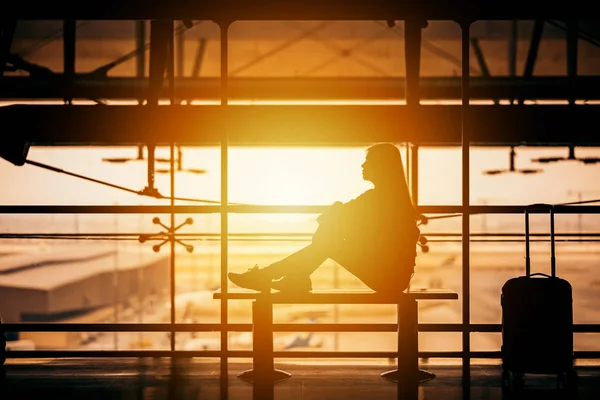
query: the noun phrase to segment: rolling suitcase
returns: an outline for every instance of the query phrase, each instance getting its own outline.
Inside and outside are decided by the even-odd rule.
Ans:
[[[575,387],[577,375],[573,369],[573,322],[572,289],[569,282],[556,276],[554,220],[554,210],[552,205],[544,204],[535,204],[525,207],[525,218],[526,275],[510,279],[503,285],[501,295],[502,317],[502,342],[501,351],[503,372],[502,377],[502,389],[509,389],[522,385],[524,373],[539,374],[557,374],[559,388]],[[530,257],[529,213],[534,211],[548,211],[550,215],[551,275],[540,273],[531,274]]]

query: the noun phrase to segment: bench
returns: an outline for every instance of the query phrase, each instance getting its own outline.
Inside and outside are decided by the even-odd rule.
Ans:
[[[276,383],[289,378],[291,374],[274,368],[273,345],[273,304],[396,304],[398,311],[398,362],[397,369],[383,373],[381,376],[394,382],[415,384],[435,377],[434,374],[418,369],[418,301],[427,300],[458,300],[458,293],[443,289],[413,289],[398,296],[385,296],[369,290],[314,290],[309,293],[302,293],[260,292],[242,289],[230,289],[227,293],[223,293],[219,290],[213,294],[213,299],[245,300],[253,300],[252,307],[253,341],[253,369],[242,372],[237,376],[248,382]]]

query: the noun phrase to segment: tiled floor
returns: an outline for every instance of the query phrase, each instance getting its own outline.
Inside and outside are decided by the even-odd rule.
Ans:
[[[501,369],[500,365],[473,365],[464,390],[462,375],[462,367],[458,365],[428,365],[427,369],[437,374],[436,378],[421,385],[416,392],[409,395],[399,396],[397,385],[380,377],[380,373],[390,369],[384,365],[339,365],[331,363],[323,363],[316,365],[278,363],[277,367],[292,373],[291,378],[272,387],[254,386],[239,379],[236,374],[251,366],[247,363],[229,363],[227,379],[220,380],[221,370],[218,360],[190,359],[145,359],[64,359],[9,362],[4,366],[5,376],[2,382],[2,398],[19,400],[30,399],[204,399],[283,399],[287,400],[306,399],[387,399],[408,398],[433,400],[474,399],[503,399],[500,381]],[[532,399],[600,399],[600,366],[591,364],[577,367],[579,382],[577,393],[562,392],[556,389],[556,376],[527,376],[524,390],[519,394],[507,398]]]

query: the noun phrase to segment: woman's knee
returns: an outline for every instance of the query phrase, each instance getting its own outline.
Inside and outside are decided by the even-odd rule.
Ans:
[[[312,241],[312,245],[316,247],[329,254],[335,252],[340,246],[343,242],[343,238],[333,229],[329,227],[325,226],[320,226],[318,230],[313,234]]]

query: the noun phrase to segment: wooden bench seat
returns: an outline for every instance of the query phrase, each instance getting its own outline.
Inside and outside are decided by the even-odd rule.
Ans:
[[[273,304],[392,304],[397,305],[398,327],[398,368],[394,370],[383,373],[382,377],[400,383],[415,383],[433,378],[435,375],[418,369],[418,301],[431,300],[458,300],[458,293],[444,289],[421,289],[415,288],[407,292],[392,296],[387,296],[368,290],[314,290],[309,293],[302,293],[260,292],[242,289],[230,289],[225,293],[218,291],[213,294],[213,299],[244,300],[253,300],[252,307],[253,341],[253,368],[237,375],[242,379],[249,382],[265,382],[275,383],[291,377],[289,373],[274,368],[273,347]]]
[[[243,289],[229,289],[226,295],[219,290],[213,294],[213,299],[220,299],[226,296],[230,300],[255,300],[262,296],[268,296],[268,300],[273,304],[397,304],[399,300],[399,296],[385,296],[367,289],[338,289],[314,290],[308,293],[283,293],[275,291],[269,293]],[[423,289],[415,288],[406,293],[400,293],[400,299],[407,297],[416,300],[453,300],[458,299],[457,293],[446,289]]]

